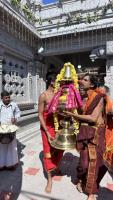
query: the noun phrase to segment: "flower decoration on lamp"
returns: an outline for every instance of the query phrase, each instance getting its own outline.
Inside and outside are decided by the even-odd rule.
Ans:
[[[80,96],[79,91],[78,78],[74,65],[73,65],[69,62],[67,63],[65,63],[59,74],[57,76],[55,83],[55,88],[54,90],[55,94],[53,98],[48,107],[48,111],[49,113],[53,113],[54,119],[54,125],[56,133],[57,136],[56,137],[55,141],[53,141],[52,146],[54,146],[56,148],[66,149],[75,148],[75,135],[78,133],[79,125],[78,121],[73,117],[68,116],[63,112],[64,110],[69,111],[75,113],[77,113],[77,109],[81,107],[82,105],[81,97]],[[58,137],[61,136],[66,138],[62,140],[66,140],[64,145],[58,144],[54,144],[58,142],[59,138]],[[67,144],[69,139],[73,144]]]

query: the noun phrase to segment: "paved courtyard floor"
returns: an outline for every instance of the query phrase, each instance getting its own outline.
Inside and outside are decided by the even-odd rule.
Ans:
[[[11,171],[3,170],[5,171],[0,171],[0,192],[5,191],[11,191],[15,194],[13,200],[86,200],[87,196],[78,192],[75,185],[76,177],[76,167],[79,157],[78,152],[77,154],[76,150],[66,151],[64,154],[60,167],[63,175],[59,176],[55,175],[53,178],[53,186],[51,194],[44,193],[44,189],[46,184],[46,177],[43,169],[42,158],[43,157],[42,144],[41,137],[38,129],[37,134],[34,138],[33,138],[26,142],[18,142],[19,153],[20,161],[19,165],[15,171]],[[99,195],[96,200],[113,200],[113,174],[111,174],[107,172],[102,181],[101,182]]]

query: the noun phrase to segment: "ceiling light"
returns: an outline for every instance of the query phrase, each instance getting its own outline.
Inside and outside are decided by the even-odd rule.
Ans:
[[[42,46],[38,49],[38,53],[42,53],[44,50],[44,48]]]
[[[79,69],[81,69],[81,65],[80,64],[76,67]]]

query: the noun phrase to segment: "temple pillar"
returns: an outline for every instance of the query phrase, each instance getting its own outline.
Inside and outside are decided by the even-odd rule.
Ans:
[[[32,62],[28,62],[27,67],[28,65],[28,78],[27,76],[28,84],[28,95],[27,93],[28,98],[28,102],[32,102],[32,71],[33,63]]]
[[[2,81],[2,77],[3,65],[3,59],[4,53],[4,49],[1,45],[0,47],[0,100],[1,98],[1,94],[3,87]]]
[[[105,85],[109,87],[110,92],[110,96],[113,100],[113,41],[107,41],[106,48],[107,59],[106,66],[106,74],[105,81]]]
[[[2,91],[2,71],[3,63],[2,65],[3,58],[4,57],[0,56],[0,95]]]

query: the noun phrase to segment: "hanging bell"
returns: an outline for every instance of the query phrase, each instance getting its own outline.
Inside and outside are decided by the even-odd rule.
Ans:
[[[57,132],[55,139],[50,142],[52,147],[57,148],[55,149],[66,150],[75,149],[76,145],[76,136],[74,132],[74,129],[70,127],[70,122],[68,121],[63,121],[62,125],[63,127],[62,129]]]

